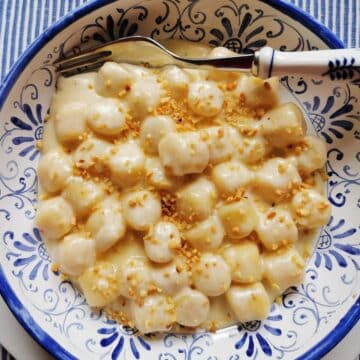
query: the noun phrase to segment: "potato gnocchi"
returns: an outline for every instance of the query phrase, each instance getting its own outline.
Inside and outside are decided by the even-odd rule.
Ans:
[[[181,331],[202,328],[213,331],[238,321],[242,322],[265,319],[272,302],[289,287],[298,285],[303,279],[305,263],[311,253],[315,234],[330,218],[330,205],[324,193],[326,150],[324,143],[318,138],[308,135],[302,112],[294,103],[279,103],[279,81],[275,78],[264,80],[239,73],[214,70],[189,70],[171,66],[160,69],[108,62],[97,71],[59,79],[57,90],[53,97],[41,145],[42,154],[38,168],[40,188],[36,221],[54,263],[53,268],[58,269],[81,289],[90,306],[104,309],[108,316],[127,326],[135,327],[142,333],[173,330]],[[172,42],[169,46],[193,56],[229,56],[232,52],[223,48],[189,47],[183,42]]]

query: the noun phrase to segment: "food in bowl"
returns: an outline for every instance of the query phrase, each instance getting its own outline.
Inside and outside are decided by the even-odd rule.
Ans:
[[[323,167],[326,160],[326,150],[322,140],[306,134],[306,125],[301,111],[294,103],[280,103],[278,78],[264,80],[239,73],[214,70],[181,69],[174,66],[158,69],[107,62],[98,71],[58,79],[57,90],[53,97],[41,147],[42,153],[38,169],[40,188],[36,221],[54,263],[54,270],[58,269],[81,289],[90,306],[103,308],[110,317],[143,333],[168,330],[181,327],[215,329],[240,321],[262,320],[267,316],[271,303],[289,287],[301,283],[306,260],[311,253],[316,233],[330,218],[330,205],[324,194],[324,180]],[[199,48],[176,41],[172,46],[190,55],[225,56],[232,53],[224,48]]]

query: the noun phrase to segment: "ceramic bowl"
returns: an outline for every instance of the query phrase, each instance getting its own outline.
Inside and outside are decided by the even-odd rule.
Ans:
[[[318,359],[343,338],[360,317],[360,247],[359,243],[360,207],[360,94],[358,73],[353,73],[339,62],[332,69],[332,76],[320,76],[316,78],[287,76],[281,79],[282,93],[300,106],[306,115],[309,128],[327,143],[328,157],[327,167],[329,176],[327,193],[332,206],[332,215],[328,224],[321,230],[315,252],[307,266],[305,280],[301,286],[289,289],[283,296],[281,302],[273,305],[266,320],[239,324],[214,333],[200,332],[190,335],[172,334],[141,336],[129,328],[124,328],[99,314],[92,313],[80,293],[51,270],[51,263],[38,230],[34,226],[37,185],[36,169],[39,156],[36,141],[42,138],[44,117],[47,112],[56,81],[52,62],[64,53],[73,52],[123,36],[136,34],[149,35],[157,39],[178,38],[217,46],[222,45],[239,52],[250,52],[266,44],[282,50],[295,51],[341,47],[341,42],[325,28],[300,10],[280,1],[206,0],[191,1],[185,0],[105,1],[95,0],[69,14],[46,31],[27,50],[13,68],[1,87],[0,94],[1,119],[0,126],[0,290],[6,302],[19,321],[40,344],[59,359],[150,359],[169,360],[186,359],[227,360],[264,358],[287,359],[299,358]],[[338,77],[351,79],[346,81],[336,81]]]

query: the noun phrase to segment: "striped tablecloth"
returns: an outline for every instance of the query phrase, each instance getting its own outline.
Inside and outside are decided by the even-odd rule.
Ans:
[[[5,76],[12,65],[31,42],[48,27],[55,21],[68,12],[86,2],[88,0],[0,0],[0,82]],[[289,2],[298,6],[309,13],[333,31],[344,43],[348,47],[360,47],[360,0],[286,0]],[[1,360],[13,359],[3,348],[2,350],[0,344],[1,354]]]

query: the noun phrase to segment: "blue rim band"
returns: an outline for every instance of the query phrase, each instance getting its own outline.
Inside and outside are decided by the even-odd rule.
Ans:
[[[115,2],[117,0],[92,0],[81,7],[72,11],[51,26],[36,40],[29,47],[20,57],[11,69],[0,86],[0,110],[5,102],[13,86],[27,64],[41,49],[44,45],[66,27],[76,20],[105,5]],[[8,283],[2,267],[0,265],[0,292],[11,311],[17,319],[30,335],[47,351],[59,359],[77,359],[56,342],[52,337],[45,333],[22,305],[20,301]],[[282,0],[258,0],[265,3],[287,15],[307,28],[314,33],[327,45],[331,48],[344,48],[344,44],[328,29],[304,11]],[[342,339],[360,319],[360,296],[356,302],[339,322],[332,332],[304,354],[299,357],[299,359],[319,359],[339,343]]]

